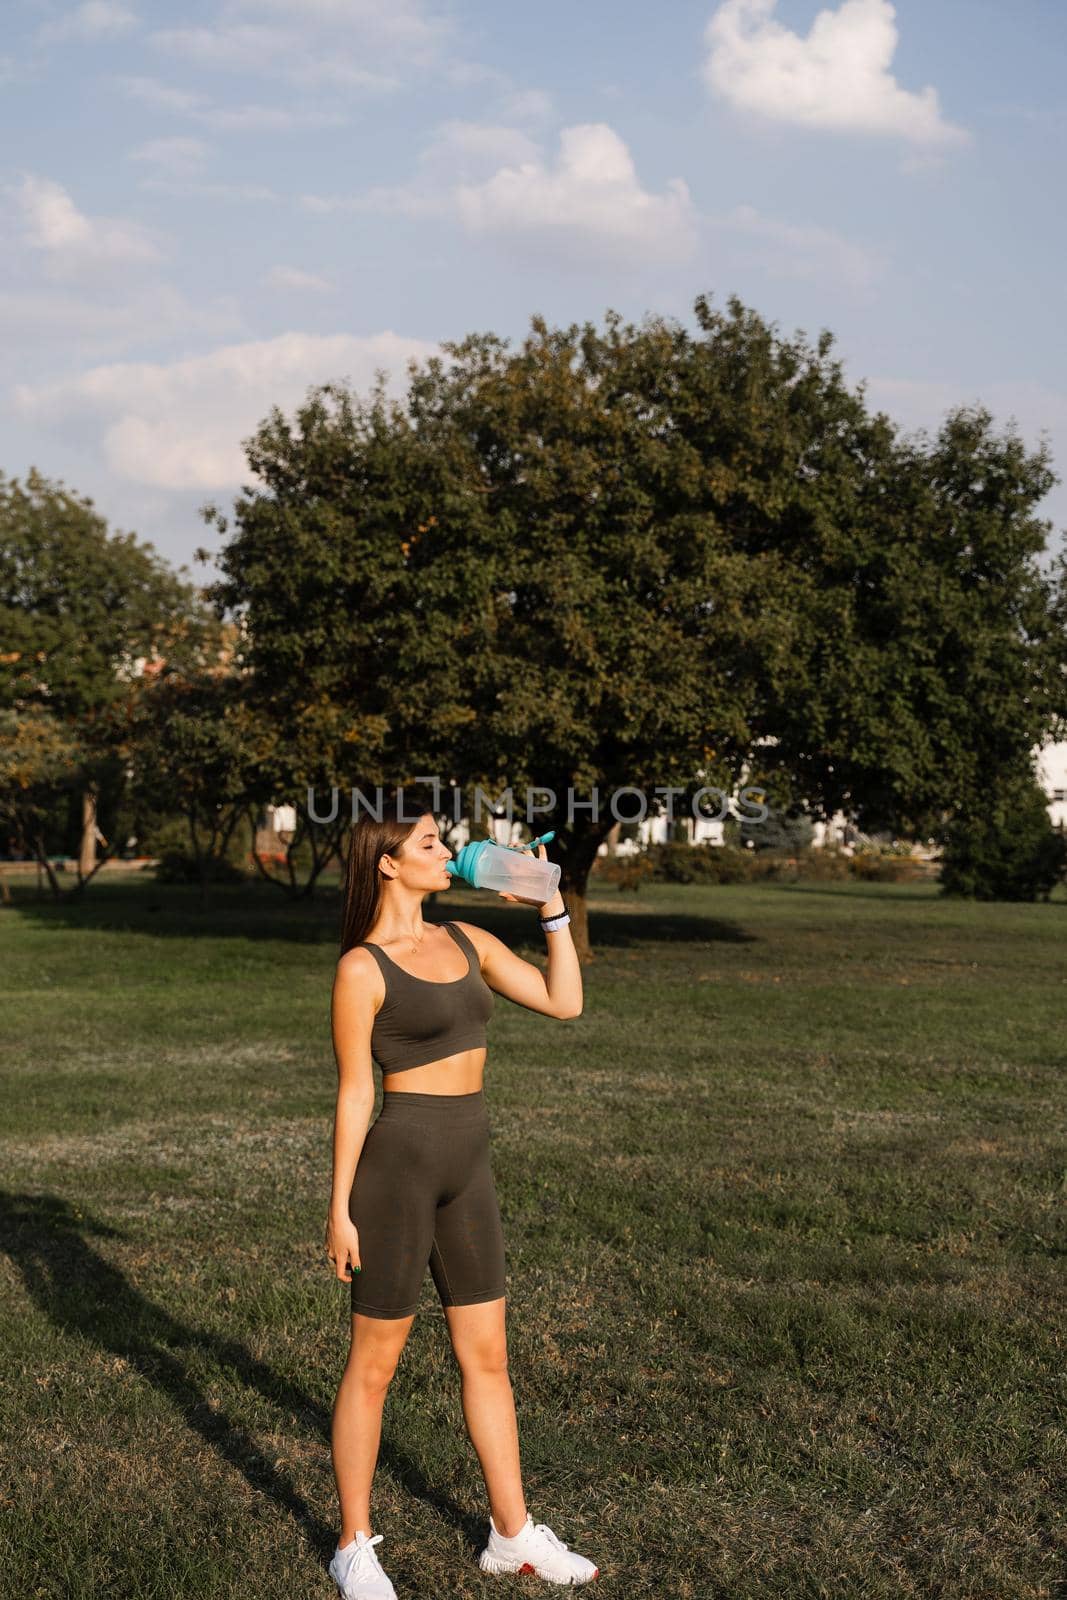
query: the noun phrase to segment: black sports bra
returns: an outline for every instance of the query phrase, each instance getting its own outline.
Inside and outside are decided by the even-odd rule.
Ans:
[[[468,973],[452,981],[423,980],[399,968],[380,946],[364,940],[360,946],[370,949],[385,979],[386,996],[374,1019],[371,1042],[372,1055],[384,1074],[413,1068],[467,1049],[486,1047],[486,1024],[493,1009],[494,993],[482,977],[477,952],[469,937],[451,922],[442,924],[468,957]]]

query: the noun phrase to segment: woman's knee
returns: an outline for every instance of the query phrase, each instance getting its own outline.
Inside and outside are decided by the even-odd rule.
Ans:
[[[508,1369],[508,1354],[506,1340],[503,1335],[493,1334],[457,1341],[454,1348],[457,1361],[463,1374],[478,1374],[506,1373]]]
[[[363,1388],[369,1391],[386,1391],[395,1376],[397,1361],[383,1356],[356,1355],[349,1363],[349,1369],[354,1380]]]
[[[413,1319],[407,1318],[402,1328],[387,1333],[376,1325],[370,1328],[354,1328],[348,1366],[359,1383],[369,1389],[387,1389],[395,1374],[401,1353]]]

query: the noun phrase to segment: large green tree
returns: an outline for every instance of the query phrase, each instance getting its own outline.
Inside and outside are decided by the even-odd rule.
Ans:
[[[45,833],[57,799],[79,785],[87,757],[74,728],[45,708],[37,705],[28,707],[0,706],[0,828],[5,846],[10,844],[21,854],[28,851],[35,855],[55,897],[61,897],[62,889],[48,855]]]
[[[125,785],[132,699],[136,695],[137,659],[159,657],[185,665],[211,658],[218,645],[218,623],[193,586],[133,533],[112,533],[92,502],[31,469],[24,483],[0,474],[0,708],[9,714],[10,736],[21,749],[52,752],[38,770],[33,828],[27,833],[29,846],[43,853],[44,775],[51,772],[53,796],[72,789],[84,797],[85,829],[94,829],[97,815],[113,813]],[[111,839],[92,867],[80,858],[76,892],[114,850]],[[69,766],[61,771],[57,754],[65,749]],[[49,718],[58,725],[49,736],[42,726]]]
[[[556,845],[579,948],[588,955],[584,897],[589,870],[616,817],[608,805],[614,791],[629,787],[654,808],[657,789],[676,785],[683,810],[699,783],[734,786],[767,699],[789,679],[798,624],[795,569],[773,544],[740,537],[737,506],[746,499],[751,524],[785,516],[803,487],[787,450],[768,483],[765,438],[786,420],[800,452],[869,422],[821,347],[779,342],[735,301],[726,317],[699,301],[700,335],[657,318],[636,329],[610,314],[604,328],[551,329],[539,319],[518,351],[490,335],[473,336],[412,374],[406,406],[387,402],[380,387],[365,403],[337,385],[316,390],[291,424],[275,410],[247,448],[263,489],[246,490],[234,509],[235,530],[219,555],[218,604],[243,612],[253,684],[290,723],[319,703],[344,707],[350,750],[324,740],[322,778],[337,783],[391,781],[434,772],[496,795],[510,785],[521,811],[525,787],[548,786],[560,800]],[[568,790],[587,801],[597,788],[601,810],[565,816]],[[224,534],[227,520],[207,507]]]
[[[463,691],[463,639],[469,611],[463,580],[463,543],[429,570],[412,558],[433,480],[448,483],[448,463],[434,460],[379,384],[366,401],[333,384],[313,391],[291,422],[275,407],[247,446],[249,463],[263,487],[245,488],[234,507],[232,521],[215,505],[204,506],[204,518],[226,538],[217,560],[222,577],[209,588],[220,617],[231,611],[241,622],[234,663],[242,671],[244,700],[275,733],[260,770],[263,796],[295,805],[299,824],[288,855],[310,853],[311,867],[303,885],[286,875],[293,892],[309,892],[326,858],[340,850],[351,816],[348,791],[355,784],[373,791],[422,771],[450,770],[471,712]],[[333,820],[328,819],[332,788],[343,790]]]
[[[822,488],[813,494],[794,544],[801,626],[795,645],[795,676],[765,709],[762,730],[775,741],[760,752],[761,767],[773,785],[853,814],[862,827],[938,836],[949,820],[986,811],[998,784],[1032,783],[1033,750],[1064,725],[1067,701],[1064,563],[1041,568],[1050,526],[1035,510],[1054,482],[1047,446],[1029,452],[1012,427],[997,435],[987,409],[960,408],[947,416],[934,439],[923,433],[897,440],[875,427],[860,473],[819,470]]]
[[[240,674],[227,665],[189,673],[168,669],[145,684],[135,704],[131,729],[136,758],[130,789],[134,804],[162,815],[181,814],[185,820],[188,849],[185,853],[194,863],[203,903],[207,901],[209,886],[218,873],[237,830],[264,797],[264,773],[270,762],[276,739],[274,728],[257,715]]]
[[[1056,627],[1052,581],[1043,587],[1032,565],[1041,541],[1032,509],[1049,484],[1047,461],[960,415],[949,421],[936,444],[905,440],[846,383],[830,336],[785,338],[734,297],[722,312],[700,297],[694,331],[666,318],[553,328],[537,317],[518,348],[490,334],[472,335],[410,373],[406,401],[388,402],[381,383],[365,401],[338,384],[315,389],[291,422],[275,410],[246,447],[262,487],[246,488],[229,521],[206,507],[224,535],[216,604],[241,611],[252,684],[283,728],[278,779],[348,787],[436,774],[497,796],[509,785],[521,813],[526,788],[549,787],[561,804],[551,816],[578,948],[589,956],[584,897],[590,868],[613,822],[612,793],[628,787],[654,809],[657,790],[677,785],[683,810],[701,783],[735,789],[743,772],[764,780],[779,808],[803,799],[819,815],[843,805],[868,826],[925,824],[950,812],[985,761],[1011,760],[1053,716]],[[598,790],[602,810],[566,816],[567,791],[586,801]]]

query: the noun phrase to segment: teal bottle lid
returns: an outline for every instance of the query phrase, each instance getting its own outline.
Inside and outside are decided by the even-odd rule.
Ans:
[[[485,850],[493,841],[486,839],[464,845],[458,852],[455,858],[445,863],[445,871],[451,875],[463,879],[477,888],[477,869],[479,861]]]
[[[481,858],[488,846],[492,845],[498,848],[522,849],[528,847],[501,846],[489,838],[465,844],[458,852],[455,858],[445,864],[445,871],[452,876],[462,878],[474,887],[478,887],[478,869]],[[555,829],[530,842],[532,848],[541,843],[546,843],[555,836]]]

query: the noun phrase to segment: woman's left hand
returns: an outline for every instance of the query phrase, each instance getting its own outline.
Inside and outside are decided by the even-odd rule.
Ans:
[[[538,906],[542,916],[546,917],[563,909],[562,896],[557,892],[549,902],[542,903],[533,898],[521,897],[499,890],[501,899],[515,903]],[[539,844],[536,853],[539,859],[547,859],[547,850],[545,844]],[[523,845],[522,850],[526,853],[532,853],[529,845]]]

